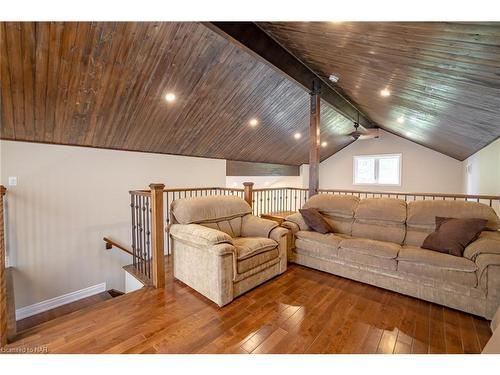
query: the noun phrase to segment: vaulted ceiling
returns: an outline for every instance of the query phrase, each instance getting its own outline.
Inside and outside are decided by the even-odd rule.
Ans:
[[[460,160],[465,159],[500,136],[500,23],[454,23],[340,22],[274,22],[270,23],[259,23],[260,27],[320,76],[327,77],[333,74],[339,78],[337,86],[382,128]],[[382,97],[379,92],[385,89],[389,90],[390,96]]]
[[[1,138],[8,139],[209,157],[297,165],[308,162],[309,94],[288,78],[199,23],[84,23],[2,23],[1,55],[2,115]],[[325,103],[322,107],[322,140],[328,144],[322,151],[322,159],[326,158],[350,142],[346,136],[352,129],[352,124]],[[164,98],[170,91],[178,98],[169,104]],[[253,117],[259,121],[254,128],[248,124]],[[303,134],[299,140],[293,138],[296,132]]]
[[[252,161],[298,165],[308,161],[309,94],[304,88],[254,55],[200,23],[122,23],[83,22],[79,23],[1,23],[1,139],[7,139]],[[333,73],[341,78],[335,88],[346,95],[382,128],[461,160],[500,136],[500,24],[342,23],[300,23],[259,23],[260,27],[320,76],[327,77]],[[328,145],[320,151],[323,160],[351,142],[347,135],[352,129],[352,122],[336,112],[327,102],[322,103],[321,139]],[[168,103],[164,98],[168,92],[175,93],[176,100]],[[380,97],[379,91],[385,88],[391,91],[390,97]],[[254,118],[258,120],[258,126],[250,126],[249,121]],[[300,139],[293,138],[296,132],[303,134]]]

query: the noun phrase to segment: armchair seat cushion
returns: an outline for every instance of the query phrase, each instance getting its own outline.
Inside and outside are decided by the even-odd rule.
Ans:
[[[246,259],[254,256],[277,248],[278,243],[272,239],[260,237],[238,237],[233,239],[233,244],[236,250],[236,257],[238,261]]]
[[[242,274],[266,263],[275,260],[279,257],[279,252],[277,248],[276,248],[242,259],[238,259],[236,264],[237,268],[237,273]]]
[[[411,246],[403,246],[398,257],[398,271],[428,279],[432,279],[441,282],[459,284],[471,287],[477,286],[477,278],[476,271],[478,268],[476,264],[468,259]]]

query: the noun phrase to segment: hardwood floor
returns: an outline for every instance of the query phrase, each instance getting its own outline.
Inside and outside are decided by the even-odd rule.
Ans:
[[[179,281],[174,281],[168,269],[166,289],[144,288],[138,291],[94,305],[24,331],[7,349],[14,352],[35,347],[44,348],[51,353],[292,353],[479,353],[491,335],[488,321],[468,314],[371,286],[296,265],[290,265],[286,273],[250,291],[224,308],[220,308]]]
[[[29,317],[21,320],[17,321],[17,332],[21,332],[28,329],[49,321],[82,309],[89,306],[93,306],[100,302],[108,300],[114,297],[107,291],[101,293],[55,308]]]

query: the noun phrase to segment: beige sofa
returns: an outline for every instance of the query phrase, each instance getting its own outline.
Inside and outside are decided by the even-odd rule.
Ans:
[[[172,242],[174,276],[220,306],[228,304],[236,297],[285,271],[287,263],[287,230],[278,226],[274,221],[266,220],[252,215],[251,207],[242,199],[235,197],[208,197],[190,198],[175,200],[171,206],[172,225],[169,229]]]
[[[317,208],[334,229],[335,233],[321,234],[310,230],[299,213],[288,216],[282,226],[291,230],[293,234],[292,246],[289,252],[289,261],[412,296],[482,316],[491,319],[500,303],[500,245],[499,218],[491,207],[475,202],[431,200],[406,202],[402,200],[389,198],[378,198],[360,199],[354,196],[321,194],[314,196],[304,204],[304,208]],[[481,233],[480,237],[466,248],[463,258],[420,248],[425,237],[435,229],[435,216],[462,218],[483,218],[488,220],[487,230]]]

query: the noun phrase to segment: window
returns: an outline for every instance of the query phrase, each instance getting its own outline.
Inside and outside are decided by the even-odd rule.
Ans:
[[[353,173],[354,179],[353,183],[357,185],[363,184],[384,185],[401,185],[401,154],[386,154],[384,155],[376,155],[354,156],[353,163]]]

